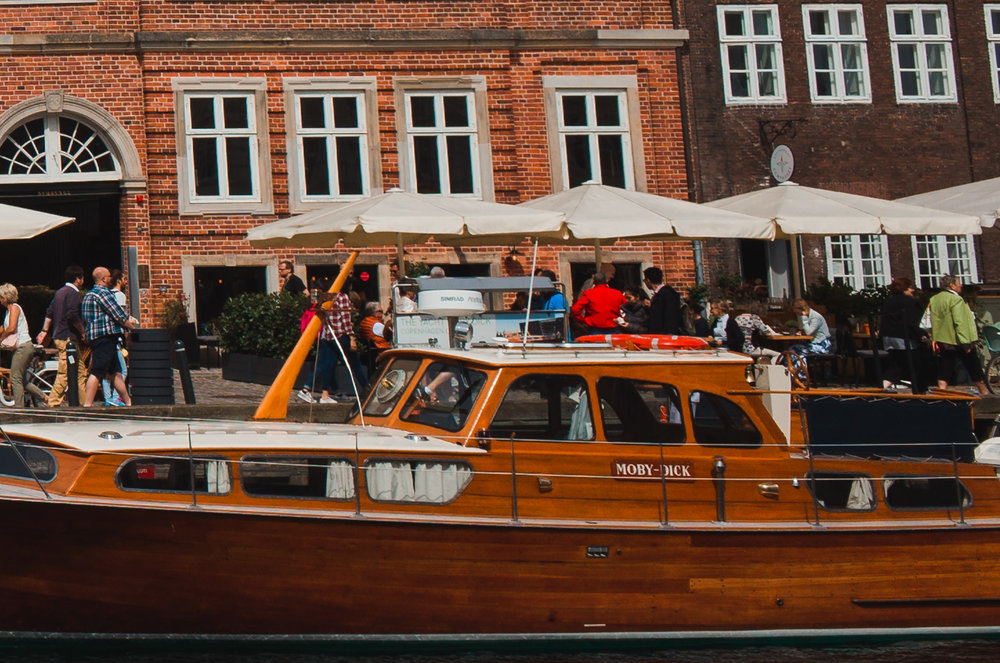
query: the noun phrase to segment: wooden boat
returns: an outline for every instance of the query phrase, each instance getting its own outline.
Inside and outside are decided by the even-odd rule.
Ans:
[[[1000,442],[977,443],[972,434],[971,398],[795,393],[791,425],[766,398],[789,399],[748,384],[749,359],[722,351],[637,351],[567,345],[549,348],[400,349],[387,352],[374,387],[349,425],[118,420],[7,425],[0,453],[0,515],[6,544],[0,571],[0,629],[7,637],[175,635],[193,637],[301,637],[348,641],[656,640],[863,634],[987,633],[1000,627],[1000,479]]]

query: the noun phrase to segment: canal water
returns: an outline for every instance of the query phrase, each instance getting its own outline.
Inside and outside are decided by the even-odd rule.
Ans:
[[[71,646],[65,644],[49,647],[0,647],[0,660],[4,663],[343,663],[347,661],[354,663],[738,663],[820,662],[855,663],[946,663],[992,661],[1000,659],[1000,640],[923,640],[877,644],[827,643],[820,646],[762,646],[683,648],[617,651],[604,651],[496,653],[492,652],[432,653],[409,653],[404,649],[393,653],[367,654],[338,652],[330,646],[314,652],[269,650],[270,645],[261,644],[259,649],[246,643],[230,648],[213,646],[210,650],[198,649],[194,646],[149,648],[123,644],[114,647],[85,645]]]

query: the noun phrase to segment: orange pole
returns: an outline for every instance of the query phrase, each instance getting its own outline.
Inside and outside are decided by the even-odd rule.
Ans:
[[[320,316],[314,316],[310,321],[258,407],[253,419],[281,420],[286,418],[289,398],[294,388],[294,383],[319,332],[322,324]],[[354,250],[341,268],[340,273],[328,292],[333,295],[340,291],[359,253]],[[323,308],[332,309],[332,300],[322,303]]]

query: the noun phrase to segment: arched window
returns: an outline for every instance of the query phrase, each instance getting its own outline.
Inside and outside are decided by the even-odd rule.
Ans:
[[[0,179],[13,179],[35,181],[82,179],[93,180],[119,179],[121,175],[120,167],[104,138],[89,126],[73,118],[53,115],[29,119],[15,128],[5,137],[0,145]]]

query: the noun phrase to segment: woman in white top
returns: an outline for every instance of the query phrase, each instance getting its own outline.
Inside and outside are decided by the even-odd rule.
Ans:
[[[125,277],[121,269],[113,269],[110,273],[111,280],[107,283],[118,304],[127,311],[127,300],[122,288],[125,283]],[[105,377],[102,381],[102,388],[106,406],[124,406],[125,404],[114,389],[111,382]],[[123,380],[127,377],[127,366],[123,349],[124,341],[120,339],[117,350],[118,358]]]
[[[46,396],[36,384],[26,382],[26,373],[33,357],[34,349],[26,318],[18,302],[18,290],[11,284],[5,283],[0,286],[0,304],[7,309],[3,328],[0,332],[0,343],[12,336],[16,339],[10,372],[15,407],[23,408],[25,404],[25,390],[31,396],[35,404],[46,403]]]

